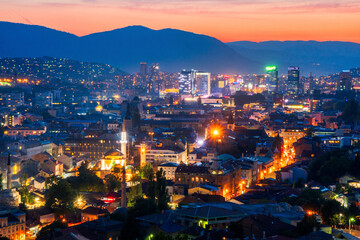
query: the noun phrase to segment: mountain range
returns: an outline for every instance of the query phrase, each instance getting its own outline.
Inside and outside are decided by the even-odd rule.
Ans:
[[[281,73],[285,73],[288,66],[292,65],[299,66],[304,74],[310,72],[321,74],[337,72],[348,68],[360,66],[360,44],[345,42],[285,41],[287,42],[273,41],[256,43],[243,41],[239,42],[224,43],[212,37],[174,29],[153,30],[142,26],[132,26],[105,32],[96,33],[80,37],[72,34],[40,26],[5,22],[0,22],[0,57],[36,57],[47,56],[61,58],[68,58],[81,61],[94,62],[109,64],[131,73],[139,71],[139,62],[159,63],[161,70],[172,72],[177,72],[183,69],[195,69],[217,73],[264,73],[264,67],[269,64],[278,64]]]

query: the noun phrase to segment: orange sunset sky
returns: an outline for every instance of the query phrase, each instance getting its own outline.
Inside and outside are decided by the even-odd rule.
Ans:
[[[278,40],[309,40],[328,41],[326,40],[360,42],[360,0],[301,0],[194,0],[64,0],[0,0],[0,21],[16,22],[29,24],[40,25],[72,33],[81,36],[92,33],[120,28],[132,25],[142,25],[153,29],[174,28],[212,36],[225,42],[243,40],[255,41]]]

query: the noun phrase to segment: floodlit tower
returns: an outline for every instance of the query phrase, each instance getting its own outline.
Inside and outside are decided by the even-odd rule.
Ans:
[[[140,147],[140,166],[142,167],[146,165],[146,146],[145,144],[141,144]]]

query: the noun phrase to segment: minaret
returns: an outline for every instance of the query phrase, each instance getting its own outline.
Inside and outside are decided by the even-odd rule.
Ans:
[[[126,208],[127,207],[126,192],[126,171],[125,164],[122,169],[122,174],[123,172],[122,176],[121,191],[121,206],[122,208]]]
[[[10,153],[8,154],[8,158],[7,173],[7,189],[11,189],[11,174],[12,176],[11,171],[11,164]]]
[[[124,156],[125,159],[127,159],[127,134],[125,128],[125,122],[123,122],[121,136],[121,151]]]

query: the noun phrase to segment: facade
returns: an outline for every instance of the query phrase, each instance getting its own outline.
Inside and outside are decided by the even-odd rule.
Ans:
[[[292,66],[288,68],[288,92],[291,94],[299,94],[300,82],[300,74],[299,67],[296,67]]]
[[[100,208],[90,206],[85,209],[81,211],[81,222],[85,222],[97,220],[100,217],[102,217],[108,214],[109,214],[108,210]]]
[[[177,163],[169,162],[170,163],[165,163],[158,166],[158,171],[160,171],[162,169],[165,174],[166,179],[174,181],[175,179],[175,172],[178,165]]]
[[[177,216],[177,222],[182,225],[187,227],[196,226],[211,230],[212,229],[224,229],[228,227],[232,223],[239,221],[244,215],[240,212],[234,211],[224,208],[213,206],[199,206],[201,207],[187,208],[181,209],[176,211],[175,213]]]
[[[92,160],[98,160],[102,158],[106,152],[112,149],[120,148],[120,140],[114,136],[101,136],[96,138],[75,138],[66,140],[64,147],[64,154],[71,156],[79,156],[84,155],[88,156]]]
[[[196,76],[196,72],[197,71],[193,70],[188,71],[184,70],[180,72],[179,77],[179,81],[178,79],[179,85],[179,94],[182,95],[193,95],[195,92]]]
[[[16,127],[9,127],[5,129],[4,134],[4,135],[9,136],[15,137],[17,136],[21,137],[34,136],[39,136],[45,133],[46,131],[46,127],[26,127],[18,126]]]
[[[6,237],[12,240],[25,240],[25,234],[26,214],[23,212],[17,209],[6,208],[2,208],[1,210],[0,208],[0,233],[2,237]]]
[[[222,196],[229,200],[233,196],[242,191],[241,186],[243,181],[241,173],[241,162],[236,160],[225,160],[223,161],[215,160],[208,166],[187,166],[181,165],[176,169],[175,174],[175,184],[186,184],[189,188],[193,188],[198,186],[204,183],[209,183],[214,185],[219,186],[220,191]]]
[[[53,104],[53,93],[50,91],[46,92],[44,92],[36,93],[35,102],[35,106],[41,107],[44,108],[51,108]]]
[[[347,91],[351,91],[352,85],[352,78],[349,70],[345,70],[341,72],[337,83],[337,91],[342,92]]]
[[[15,92],[13,93],[0,93],[0,106],[4,106],[8,108],[12,111],[15,111],[18,106],[20,106],[24,105],[24,92]]]
[[[187,158],[186,151],[184,150],[180,150],[160,149],[147,149],[146,152],[146,162],[149,162],[155,164],[155,165],[167,162],[177,163],[178,164],[183,163],[187,163]]]
[[[210,96],[211,92],[211,85],[210,81],[211,77],[211,74],[206,72],[196,72],[196,84],[195,89],[196,95],[201,96]]]

